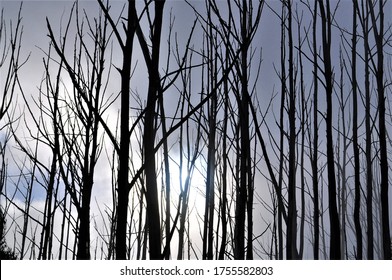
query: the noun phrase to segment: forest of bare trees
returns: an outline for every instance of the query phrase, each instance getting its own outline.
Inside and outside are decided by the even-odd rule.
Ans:
[[[40,36],[47,41],[30,42],[35,35],[28,33],[31,18],[31,3],[2,4],[0,24],[0,176],[1,198],[1,258],[9,259],[304,259],[391,259],[391,189],[392,141],[388,132],[392,127],[392,108],[390,98],[392,91],[392,1],[388,0],[289,0],[285,1],[243,0],[166,1],[162,0],[126,1],[95,0],[60,3],[61,17],[45,15],[41,18]]]

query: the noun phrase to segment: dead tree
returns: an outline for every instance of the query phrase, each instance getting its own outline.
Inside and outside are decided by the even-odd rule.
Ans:
[[[217,119],[218,97],[216,93],[207,101],[207,116],[208,138],[206,141],[208,143],[207,154],[206,190],[206,197],[203,227],[203,259],[213,259],[214,226],[215,206],[215,182],[216,160],[216,133]],[[216,87],[216,84],[218,80],[218,74],[217,55],[216,50],[217,46],[217,36],[213,30],[213,24],[211,20],[211,5],[207,4],[207,26],[205,27],[206,33],[205,35],[206,39],[206,53],[204,56],[206,57],[207,73],[207,87],[207,92]]]
[[[127,246],[126,244],[129,196],[131,187],[129,181],[129,154],[130,136],[129,127],[130,87],[130,82],[133,51],[134,39],[136,32],[137,21],[136,4],[134,0],[128,1],[127,12],[126,18],[123,23],[123,27],[125,34],[123,39],[114,19],[109,15],[109,7],[104,5],[103,0],[98,0],[99,4],[111,26],[116,37],[117,41],[120,46],[122,55],[122,66],[118,68],[121,76],[121,87],[120,100],[121,104],[120,123],[120,141],[119,145],[114,139],[112,142],[117,148],[119,165],[117,182],[118,186],[117,200],[116,232],[116,259],[126,259]]]
[[[371,18],[371,26],[373,31],[376,48],[376,61],[371,57],[377,85],[378,105],[378,118],[379,134],[380,156],[380,168],[381,180],[380,184],[381,208],[382,217],[381,220],[382,228],[383,254],[384,259],[388,260],[392,258],[391,251],[391,240],[389,222],[389,198],[388,194],[389,184],[388,178],[389,170],[387,145],[386,122],[386,99],[385,92],[384,69],[384,31],[385,33],[384,24],[384,6],[387,1],[381,0],[375,2],[368,0],[368,4]],[[376,14],[376,6],[378,3],[378,14]]]
[[[357,5],[358,5],[357,1],[353,0],[353,22],[351,54],[351,71],[352,69],[351,78],[352,87],[353,105],[353,140],[354,162],[355,191],[354,219],[355,227],[356,230],[357,250],[356,249],[357,254],[356,259],[362,259],[362,230],[360,220],[361,193],[360,170],[360,156],[358,140],[358,95],[357,70]]]
[[[151,34],[151,55],[150,53],[140,26],[137,27],[137,35],[143,51],[144,58],[146,63],[149,76],[147,99],[147,103],[144,118],[144,127],[143,144],[145,164],[147,218],[149,238],[150,259],[162,259],[161,250],[161,238],[159,206],[157,188],[155,154],[155,141],[156,131],[155,127],[156,109],[158,97],[162,93],[160,81],[159,66],[161,38],[163,12],[165,1],[154,1],[154,14],[155,12],[154,22],[149,26]]]
[[[318,0],[320,11],[322,34],[322,42],[324,74],[324,85],[326,97],[326,115],[325,113],[326,131],[327,159],[328,187],[328,197],[330,221],[330,259],[341,259],[340,251],[340,225],[337,207],[337,195],[336,188],[335,167],[332,124],[333,118],[333,106],[332,102],[333,92],[334,76],[331,58],[331,46],[332,20],[332,15],[330,7],[330,2],[328,1],[324,4],[324,0]]]
[[[289,148],[288,163],[289,167],[288,174],[288,209],[287,226],[286,251],[287,259],[298,259],[297,242],[297,217],[296,194],[296,133],[296,97],[294,65],[294,54],[293,56],[294,47],[293,43],[292,10],[291,1],[288,1],[282,4],[287,6],[288,20],[288,50],[289,54],[288,61],[288,67],[289,71],[288,76],[288,102],[289,106],[288,110],[289,126]]]

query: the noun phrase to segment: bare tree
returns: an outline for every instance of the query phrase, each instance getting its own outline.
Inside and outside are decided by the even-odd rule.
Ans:
[[[351,76],[352,86],[353,108],[353,144],[354,160],[355,192],[354,220],[356,232],[357,246],[357,259],[362,259],[362,230],[360,222],[361,189],[360,176],[360,157],[358,139],[358,97],[357,70],[357,5],[357,1],[353,1],[353,24],[351,54],[351,68],[352,72]]]
[[[314,207],[313,216],[314,226],[313,224],[314,232],[314,249],[313,251],[315,260],[319,259],[319,218],[320,214],[319,209],[319,202],[318,161],[318,132],[319,128],[318,121],[318,75],[318,69],[316,61],[318,56],[317,47],[317,19],[318,1],[314,1],[314,7],[312,27],[313,38],[312,52],[313,50],[313,89],[313,142],[312,167],[312,177],[313,197]]]
[[[283,3],[287,5],[288,21],[288,50],[289,54],[288,61],[288,66],[289,70],[288,77],[288,99],[289,106],[288,110],[289,126],[289,154],[288,163],[289,167],[288,174],[288,202],[287,237],[287,259],[298,259],[297,242],[297,217],[296,194],[296,133],[296,95],[294,71],[294,57],[293,53],[294,49],[293,43],[292,10],[291,1]]]
[[[24,62],[20,60],[21,53],[23,29],[21,12],[24,4],[20,4],[17,16],[15,17],[16,22],[11,21],[8,26],[4,14],[4,8],[1,9],[0,22],[0,63],[1,83],[2,87],[0,90],[1,94],[0,103],[0,194],[8,198],[10,194],[8,193],[7,186],[9,180],[8,173],[8,155],[7,157],[8,144],[12,137],[13,131],[12,127],[17,120],[15,111],[17,98],[17,91],[22,90],[19,78],[20,68],[27,62],[28,56]],[[25,248],[28,223],[28,209],[30,205],[31,197],[31,188],[27,187],[25,210],[23,217],[21,248],[20,247],[19,256],[6,244],[5,236],[6,230],[6,218],[8,214],[9,204],[7,199],[5,204],[2,204],[0,210],[0,222],[1,230],[0,243],[1,259],[10,259],[23,258],[25,254]],[[20,178],[27,178],[21,174]],[[27,185],[30,183],[26,182]]]
[[[21,67],[21,10],[10,34],[2,12],[0,26],[0,66],[3,74],[0,104],[0,184],[9,234],[14,233],[14,247],[20,258],[58,259],[172,259],[251,259],[255,258],[296,259],[306,258],[312,249],[314,259],[373,258],[390,258],[389,167],[388,150],[391,144],[387,131],[390,111],[388,95],[390,30],[384,18],[384,10],[391,4],[385,0],[368,0],[336,3],[322,0],[281,1],[268,4],[281,26],[270,27],[280,33],[280,55],[274,83],[271,92],[259,77],[263,68],[261,47],[268,43],[258,30],[265,1],[207,1],[187,3],[195,18],[189,37],[179,38],[172,14],[167,18],[171,3],[161,0],[127,1],[123,4],[98,0],[94,9],[81,11],[84,4],[75,2],[58,31],[52,19],[47,21],[48,47],[43,49],[43,75],[33,96],[24,91]],[[105,167],[111,177],[110,203],[103,205],[99,198],[93,206],[98,168]],[[337,16],[343,8],[350,7],[349,23]],[[23,99],[24,113],[17,119],[18,96]],[[145,77],[145,85],[135,81],[140,75]],[[36,207],[36,191],[43,203]],[[258,102],[271,94],[270,103]],[[326,102],[320,102],[320,93],[325,93]],[[203,40],[193,39],[195,30]],[[198,228],[200,239],[194,237]],[[118,118],[115,127],[109,125]]]
[[[381,191],[382,235],[384,253],[383,257],[388,260],[392,258],[391,249],[391,240],[389,222],[389,200],[388,196],[389,182],[388,173],[389,173],[387,148],[386,123],[385,117],[386,117],[385,91],[384,72],[384,6],[387,1],[380,0],[376,2],[367,1],[368,3],[371,19],[371,26],[373,30],[376,47],[376,54],[377,60],[376,62],[372,56],[371,58],[377,84],[378,104],[378,110],[379,114],[378,118],[380,149],[380,166],[381,178],[380,187]],[[376,16],[376,6],[378,3],[378,13]]]
[[[204,218],[203,225],[203,259],[213,259],[214,227],[215,205],[215,183],[216,161],[216,133],[217,119],[218,97],[216,93],[207,101],[207,115],[208,139],[205,140],[208,144],[207,153],[206,184],[206,197]],[[218,79],[217,50],[217,34],[213,30],[213,24],[211,20],[211,4],[206,3],[207,9],[206,38],[206,54],[204,55],[206,58],[207,71],[206,76],[206,88],[207,92],[216,87]]]
[[[369,1],[362,1],[360,6],[354,1],[353,1],[361,27],[363,38],[363,44],[364,52],[363,56],[364,64],[364,77],[365,121],[365,128],[366,134],[365,145],[366,167],[366,208],[367,226],[366,230],[367,240],[367,259],[371,260],[374,259],[374,239],[373,206],[373,173],[372,136],[372,120],[371,111],[370,66],[370,58],[372,55],[369,49],[369,35],[370,31],[369,24]]]
[[[148,49],[139,25],[137,35],[142,48],[149,75],[149,80],[147,98],[147,105],[144,120],[144,130],[143,143],[145,163],[146,191],[147,213],[147,218],[149,237],[150,259],[162,259],[161,248],[162,245],[161,240],[159,204],[158,199],[156,175],[155,153],[154,149],[155,139],[155,119],[157,99],[161,91],[159,68],[161,38],[163,11],[165,1],[154,1],[154,23],[150,22],[151,42],[151,56]]]
[[[324,1],[318,0],[319,4],[322,30],[322,41],[324,73],[324,84],[326,96],[326,104],[327,108],[325,117],[326,125],[327,164],[328,174],[328,194],[330,223],[330,259],[341,259],[340,251],[340,226],[339,217],[337,209],[337,196],[336,189],[335,166],[332,129],[333,108],[332,101],[333,92],[334,76],[331,59],[332,19],[333,15],[330,8],[330,3],[328,0],[324,5]]]
[[[3,187],[5,186],[7,178],[6,173],[7,168],[6,159],[6,146],[11,136],[8,128],[10,124],[15,121],[15,113],[12,107],[13,101],[17,99],[15,93],[20,86],[19,78],[18,76],[20,68],[25,64],[28,58],[24,61],[20,61],[20,57],[23,31],[21,11],[23,6],[21,3],[16,19],[16,23],[14,27],[10,23],[10,35],[7,34],[7,24],[4,15],[4,8],[1,9],[0,22],[0,43],[1,47],[0,52],[0,68],[2,75],[2,83],[3,87],[1,90],[2,96],[0,99],[0,131],[5,132],[0,141],[0,156],[1,160],[0,181],[0,191],[3,195]]]
[[[224,20],[215,1],[210,1],[212,5],[213,11],[223,25],[223,37],[233,35],[235,41],[238,45],[238,49],[240,56],[238,60],[232,60],[235,64],[235,76],[239,77],[238,82],[240,86],[237,92],[233,92],[238,103],[239,115],[239,131],[240,135],[239,152],[241,156],[239,160],[239,184],[236,190],[236,204],[234,234],[234,258],[239,259],[244,259],[246,254],[246,259],[253,259],[253,253],[252,245],[253,237],[253,224],[252,211],[249,210],[253,208],[253,186],[252,163],[249,143],[250,139],[249,104],[252,103],[249,90],[249,50],[260,20],[263,7],[264,1],[260,1],[254,10],[252,1],[235,1],[240,18],[239,26],[233,20],[234,9],[228,1],[229,17],[228,21]],[[245,221],[247,221],[247,250],[245,250]],[[228,45],[232,58],[237,52],[232,46]]]
[[[87,17],[80,22],[79,17],[79,8],[77,4],[75,14],[77,30],[72,69],[65,55],[66,33],[61,47],[57,44],[51,27],[48,22],[50,38],[62,60],[65,64],[74,86],[73,95],[69,97],[63,107],[69,108],[67,113],[69,118],[65,120],[60,117],[55,123],[63,141],[62,145],[66,151],[58,154],[58,160],[60,164],[60,171],[78,212],[79,226],[77,235],[78,239],[78,246],[77,259],[91,259],[90,246],[90,211],[95,169],[102,145],[98,132],[100,124],[99,117],[105,109],[102,104],[105,104],[105,79],[104,74],[106,56],[108,19],[102,15],[94,19],[94,23]],[[88,29],[88,33],[92,39],[92,48],[84,37],[86,32],[84,28],[86,22]],[[70,168],[74,174],[69,179],[66,173]],[[82,59],[83,55],[88,58],[84,68]],[[71,124],[70,120],[76,119],[75,123]],[[75,186],[81,186],[79,191]],[[74,173],[80,173],[79,177]],[[89,73],[87,77],[84,72]],[[110,66],[108,71],[110,75]],[[72,12],[70,16],[71,22]]]
[[[116,24],[114,19],[110,15],[108,5],[105,5],[102,0],[97,0],[112,28],[122,52],[122,65],[119,69],[121,77],[121,85],[120,100],[121,104],[120,123],[120,141],[119,145],[115,140],[112,140],[113,145],[117,145],[119,163],[117,180],[118,188],[116,216],[116,259],[126,259],[126,254],[127,248],[126,243],[129,196],[131,186],[129,182],[129,147],[130,143],[129,120],[130,116],[129,112],[130,102],[130,83],[132,62],[134,39],[136,32],[137,20],[136,5],[134,0],[128,1],[126,18],[123,18],[123,27],[125,39],[121,37],[119,29]]]

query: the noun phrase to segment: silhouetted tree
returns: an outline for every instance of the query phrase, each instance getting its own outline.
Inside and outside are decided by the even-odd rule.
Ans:
[[[360,156],[358,140],[358,96],[357,71],[357,5],[358,5],[357,1],[353,0],[353,23],[351,52],[351,71],[352,69],[351,78],[352,86],[353,108],[353,144],[354,160],[355,192],[354,220],[356,232],[357,246],[357,259],[362,259],[362,230],[360,220],[361,193],[360,172]]]
[[[331,58],[332,29],[333,15],[330,8],[330,2],[328,1],[324,4],[324,0],[318,0],[319,4],[322,30],[322,42],[323,58],[322,60],[324,68],[324,85],[326,97],[326,113],[325,117],[326,127],[327,162],[328,180],[328,198],[330,221],[330,259],[341,259],[340,250],[341,243],[340,242],[340,226],[339,217],[337,209],[337,196],[336,189],[335,166],[333,142],[333,132],[332,128],[333,114],[333,107],[332,100],[333,94],[334,76]]]
[[[70,19],[75,16],[77,27],[76,43],[74,51],[73,62],[69,62],[69,58],[65,57],[67,33],[63,37],[64,39],[60,47],[56,41],[51,27],[48,21],[49,35],[56,51],[65,65],[74,87],[73,96],[63,97],[68,101],[63,105],[58,105],[59,101],[58,92],[54,93],[55,108],[60,116],[55,122],[55,130],[57,134],[63,141],[62,145],[65,150],[64,154],[59,152],[57,159],[60,165],[60,172],[67,187],[68,192],[72,193],[73,202],[78,212],[79,225],[77,234],[78,242],[77,259],[90,259],[90,212],[92,191],[94,182],[95,167],[101,150],[102,142],[99,138],[98,131],[100,124],[100,117],[105,108],[100,104],[104,104],[105,82],[104,74],[108,33],[108,19],[100,14],[98,18],[94,18],[94,26],[92,20],[86,17],[79,21],[79,7],[76,3],[75,15],[71,11]],[[68,108],[68,119],[62,118],[59,107]],[[87,47],[90,43],[84,37],[86,33],[93,37],[91,47]],[[83,56],[88,58],[85,68],[82,60]],[[73,176],[66,175],[68,169],[72,169]],[[86,21],[89,28],[87,32],[83,29]],[[48,78],[50,74],[48,65],[46,66]],[[56,80],[61,80],[59,72]],[[75,119],[75,123],[71,123],[71,119]],[[74,173],[80,173],[79,177]]]
[[[380,148],[380,168],[381,180],[380,184],[381,208],[382,239],[384,252],[383,257],[388,260],[392,258],[391,249],[389,245],[391,241],[389,222],[389,196],[388,192],[389,186],[389,179],[388,175],[389,171],[388,162],[387,139],[386,128],[386,100],[384,74],[384,31],[385,33],[384,24],[384,6],[387,1],[381,0],[374,2],[368,0],[368,4],[371,18],[371,27],[373,31],[376,48],[376,55],[377,60],[375,61],[373,55],[371,57],[377,85],[378,109],[379,142]],[[378,14],[376,14],[376,6],[378,3]]]

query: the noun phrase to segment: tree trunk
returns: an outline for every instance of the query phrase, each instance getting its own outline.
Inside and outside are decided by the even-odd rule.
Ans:
[[[149,74],[149,83],[147,101],[147,105],[145,114],[143,144],[145,159],[146,194],[148,225],[150,259],[161,259],[161,239],[160,218],[158,197],[156,173],[155,154],[155,124],[154,122],[156,114],[156,103],[158,95],[162,93],[160,89],[159,62],[161,35],[163,14],[163,10],[165,1],[155,1],[155,15],[152,33],[152,51],[150,61],[146,61]],[[139,42],[141,39],[139,35]]]
[[[249,111],[248,102],[250,104],[248,88],[248,60],[249,36],[248,34],[250,26],[248,26],[249,18],[248,3],[244,0],[242,0],[241,15],[240,21],[241,23],[241,65],[240,81],[241,87],[241,95],[240,102],[238,105],[240,109],[239,119],[240,123],[240,156],[240,182],[238,190],[237,188],[236,199],[235,222],[234,236],[235,242],[234,255],[235,259],[245,259],[245,230],[246,206],[249,193],[247,192],[251,191],[252,182],[249,181],[251,169],[249,165],[250,157],[249,132]],[[248,230],[252,230],[252,225],[248,222]],[[252,258],[251,254],[246,257]],[[251,248],[247,248],[248,251],[253,249]]]
[[[353,106],[353,143],[354,161],[355,193],[354,216],[354,221],[356,233],[357,248],[356,250],[357,254],[356,259],[362,259],[362,232],[360,220],[361,191],[360,178],[360,158],[358,140],[358,104],[357,97],[358,93],[357,88],[356,70],[357,40],[357,15],[355,6],[357,5],[357,1],[353,0],[353,21],[352,48],[351,60],[352,72],[351,76],[352,84]]]
[[[133,41],[135,33],[136,9],[134,0],[130,0],[128,3],[128,16],[127,27],[126,42],[122,51],[123,53],[123,63],[121,71],[121,102],[120,125],[120,150],[119,155],[118,186],[118,194],[116,228],[116,259],[126,259],[127,244],[126,243],[126,235],[128,214],[129,192],[130,191],[129,184],[129,146],[130,142],[129,133],[129,120],[130,84],[131,66],[133,50]]]
[[[388,191],[389,187],[388,176],[389,169],[388,164],[388,158],[386,128],[386,108],[385,101],[384,68],[384,13],[383,9],[385,1],[381,0],[378,1],[379,5],[379,12],[376,19],[374,8],[375,4],[369,0],[369,5],[376,46],[377,54],[376,52],[377,59],[377,63],[375,71],[377,85],[378,103],[378,109],[379,115],[378,122],[379,126],[380,156],[380,168],[381,180],[380,184],[381,208],[382,218],[381,222],[382,226],[382,235],[384,258],[388,260],[392,258],[391,253],[391,240],[389,222],[389,204]],[[377,18],[379,21],[379,27],[377,27]]]
[[[313,39],[313,89],[313,151],[311,163],[312,167],[312,175],[313,197],[314,208],[313,215],[314,241],[313,247],[313,251],[314,259],[317,260],[319,259],[319,242],[320,237],[319,228],[320,228],[319,221],[320,214],[319,209],[319,198],[318,175],[318,120],[318,70],[317,63],[318,59],[317,38],[317,13],[318,1],[314,1],[313,21],[312,25]]]
[[[221,205],[220,209],[221,213],[222,233],[220,250],[219,251],[219,260],[223,260],[225,256],[226,251],[227,233],[227,203],[228,205],[227,198],[227,170],[228,166],[227,147],[227,128],[228,124],[229,102],[230,102],[229,97],[229,89],[228,82],[226,79],[223,84],[224,100],[224,115],[223,119],[222,142],[222,184]],[[228,68],[229,54],[230,52],[226,51],[226,58],[224,66],[226,70]],[[229,38],[227,38],[228,42],[229,44]]]
[[[281,40],[280,44],[281,66],[281,75],[280,79],[281,85],[281,98],[280,107],[279,128],[280,132],[279,143],[279,158],[278,187],[276,191],[278,199],[283,199],[282,189],[283,183],[283,178],[284,152],[284,141],[285,137],[284,126],[284,117],[287,87],[286,86],[286,26],[286,5],[282,2],[281,27]],[[283,232],[282,211],[283,205],[279,206],[278,203],[277,214],[277,224],[278,246],[278,259],[283,261]]]
[[[283,5],[287,5],[288,13],[288,25],[289,51],[288,65],[289,71],[289,108],[288,112],[289,124],[289,153],[288,196],[288,210],[286,251],[287,259],[298,259],[297,244],[297,217],[296,194],[296,112],[295,108],[296,102],[296,97],[294,75],[293,43],[292,32],[292,12],[291,1],[289,1]]]
[[[365,120],[366,142],[365,152],[366,154],[366,188],[367,192],[366,201],[367,230],[367,256],[368,260],[374,260],[374,246],[373,223],[373,172],[372,161],[373,163],[372,154],[372,135],[371,112],[371,104],[370,81],[370,74],[369,57],[370,53],[368,35],[369,37],[369,23],[368,16],[364,16],[369,14],[367,0],[364,5],[362,2],[362,29],[364,36],[364,44],[365,78]]]
[[[340,226],[339,217],[337,209],[335,166],[333,140],[332,123],[333,113],[332,109],[333,85],[333,75],[331,59],[331,33],[332,23],[329,0],[326,4],[326,8],[322,0],[319,0],[322,28],[322,47],[323,51],[324,73],[325,80],[326,102],[327,109],[325,118],[326,122],[327,162],[328,184],[329,213],[330,217],[330,259],[341,259],[340,251]]]

